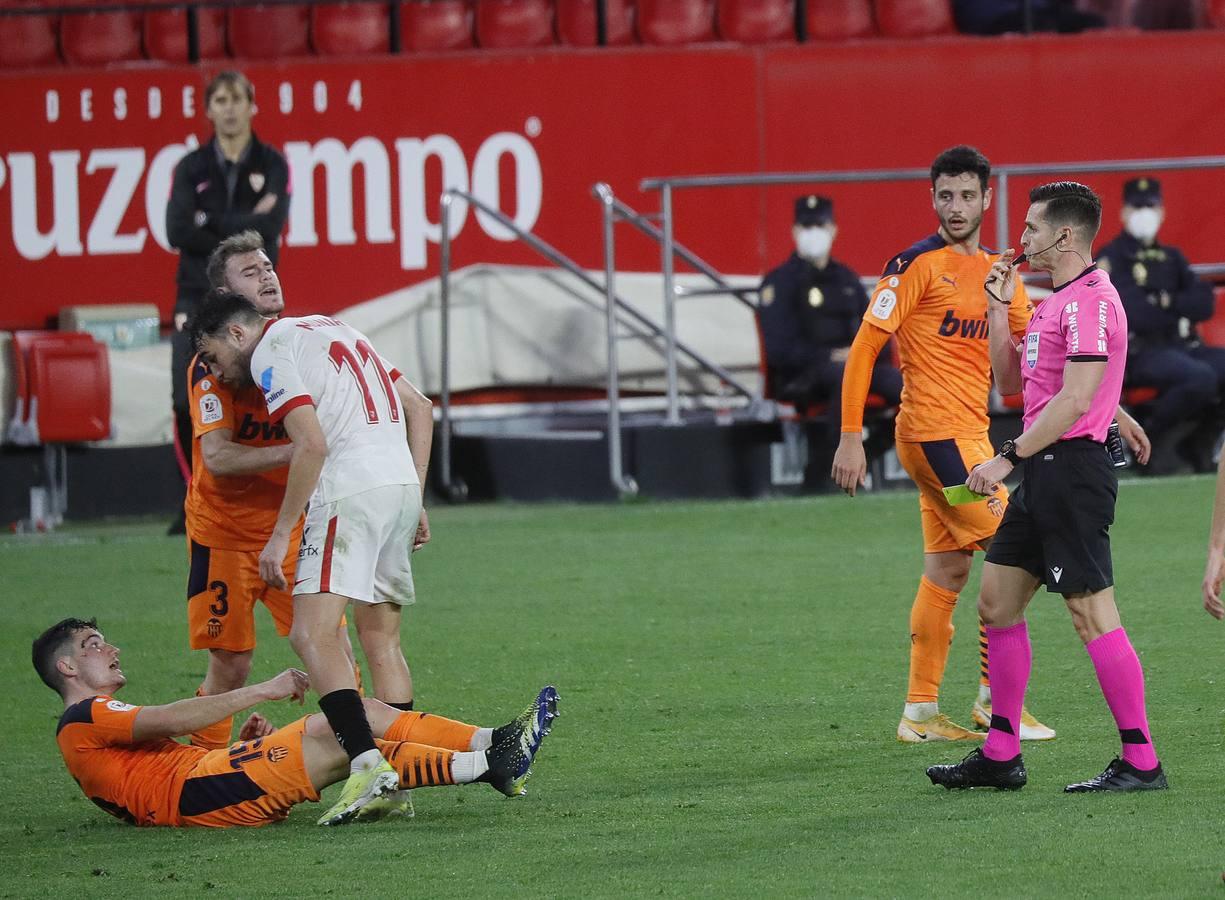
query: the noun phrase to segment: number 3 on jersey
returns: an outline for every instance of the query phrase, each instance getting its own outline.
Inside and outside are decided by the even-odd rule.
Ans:
[[[378,356],[368,342],[360,340],[355,343],[356,355],[350,346],[340,340],[332,342],[329,348],[329,358],[338,372],[347,367],[357,383],[363,397],[366,419],[369,424],[377,424],[380,420],[379,413],[363,370],[366,364],[372,365],[377,375],[387,401],[391,422],[400,422],[400,414],[394,387],[390,377]]]

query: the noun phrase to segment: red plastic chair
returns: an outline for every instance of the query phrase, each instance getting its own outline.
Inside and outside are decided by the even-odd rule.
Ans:
[[[1201,339],[1206,345],[1214,347],[1225,347],[1225,287],[1216,287],[1214,293],[1215,303],[1213,315],[1208,319],[1197,324],[1197,330]]]
[[[871,7],[870,0],[807,0],[806,23],[807,36],[811,40],[843,40],[874,35],[876,30]]]
[[[64,59],[69,65],[82,66],[104,65],[109,63],[142,59],[141,41],[142,15],[137,12],[89,12],[63,15],[60,31],[61,48]]]
[[[42,443],[72,443],[106,439],[110,432],[111,396],[108,352],[106,345],[85,334],[85,339],[62,340],[58,336],[37,340],[30,349],[29,364],[31,399],[30,415],[35,428],[34,437]]]
[[[184,9],[148,9],[144,16],[143,38],[146,56],[151,59],[168,62],[183,63],[188,61],[187,15]],[[200,8],[197,12],[198,46],[200,59],[216,59],[226,56],[225,35],[225,10],[217,8]]]
[[[921,37],[952,34],[956,32],[949,0],[875,0],[876,19],[882,35],[894,37]]]
[[[229,47],[232,55],[239,58],[266,59],[310,55],[309,34],[309,8],[304,6],[267,6],[259,4],[252,7],[237,7],[229,10],[227,16]]]
[[[596,12],[596,0],[558,0],[557,13],[557,29],[560,43],[570,46],[594,47],[597,43]],[[633,8],[629,0],[607,0],[606,9],[607,45],[626,45],[634,42]]]
[[[792,0],[718,0],[716,15],[718,33],[725,40],[746,43],[770,43],[795,39],[795,10]]]
[[[311,42],[317,54],[330,56],[339,55],[352,55],[389,52],[390,44],[389,10],[385,4],[358,3],[342,3],[316,5],[311,8]]]
[[[714,0],[639,0],[637,25],[639,37],[644,43],[669,46],[715,40],[714,26]]]
[[[17,444],[29,445],[52,440],[94,440],[107,436],[73,438],[45,437],[45,430],[50,426],[52,434],[63,434],[67,428],[58,411],[64,403],[75,408],[76,398],[50,399],[61,394],[71,394],[80,389],[84,402],[97,399],[97,391],[90,387],[90,381],[58,381],[60,373],[56,366],[44,360],[87,357],[93,360],[97,355],[96,347],[101,349],[107,389],[104,404],[98,406],[98,414],[104,413],[109,432],[109,368],[106,358],[106,348],[87,333],[31,330],[13,332],[12,339],[15,404],[14,414],[9,423],[9,440]],[[41,354],[41,368],[36,368],[34,362],[36,354]],[[88,426],[88,434],[97,433],[96,426]],[[64,390],[64,385],[71,385],[71,390]],[[56,370],[51,373],[48,364]]]
[[[44,15],[0,16],[0,68],[27,68],[59,65],[57,37],[60,23],[60,16]],[[13,6],[11,2],[4,6]]]
[[[400,36],[402,51],[411,52],[451,50],[473,47],[473,10],[468,0],[407,0],[400,5]]]
[[[476,0],[476,42],[478,46],[491,49],[540,47],[554,43],[554,12],[551,0]]]

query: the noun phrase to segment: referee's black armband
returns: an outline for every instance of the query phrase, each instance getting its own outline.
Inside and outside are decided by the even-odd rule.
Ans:
[[[1066,357],[1067,361],[1080,362],[1107,362],[1109,359],[1108,355],[1094,354],[1077,354]]]

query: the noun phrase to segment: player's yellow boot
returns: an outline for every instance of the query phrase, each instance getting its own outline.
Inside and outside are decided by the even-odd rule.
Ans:
[[[379,763],[369,770],[352,772],[346,782],[336,803],[318,820],[318,824],[328,826],[345,824],[354,820],[363,809],[377,799],[382,798],[399,790],[399,778],[396,772],[385,759],[380,759]],[[362,818],[371,820],[391,812],[387,805],[381,804]]]
[[[1040,741],[1053,739],[1057,736],[1055,730],[1038,721],[1023,705],[1021,716],[1021,725],[1019,739],[1023,741]],[[973,706],[972,715],[972,720],[975,725],[985,731],[990,728],[991,714],[991,702],[990,697],[984,698],[980,696]]]
[[[356,820],[363,823],[388,818],[412,818],[415,814],[411,793],[409,789],[400,789],[384,796],[375,798],[357,812]]]
[[[985,739],[985,734],[965,728],[954,723],[944,714],[936,713],[926,718],[916,719],[903,715],[897,729],[897,740],[906,743],[921,743],[951,741],[976,741]]]

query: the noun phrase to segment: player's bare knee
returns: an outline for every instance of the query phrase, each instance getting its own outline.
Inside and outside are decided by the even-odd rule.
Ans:
[[[253,651],[241,651],[237,652],[216,649],[210,650],[208,680],[218,693],[236,689],[245,685],[250,673],[253,656]]]

